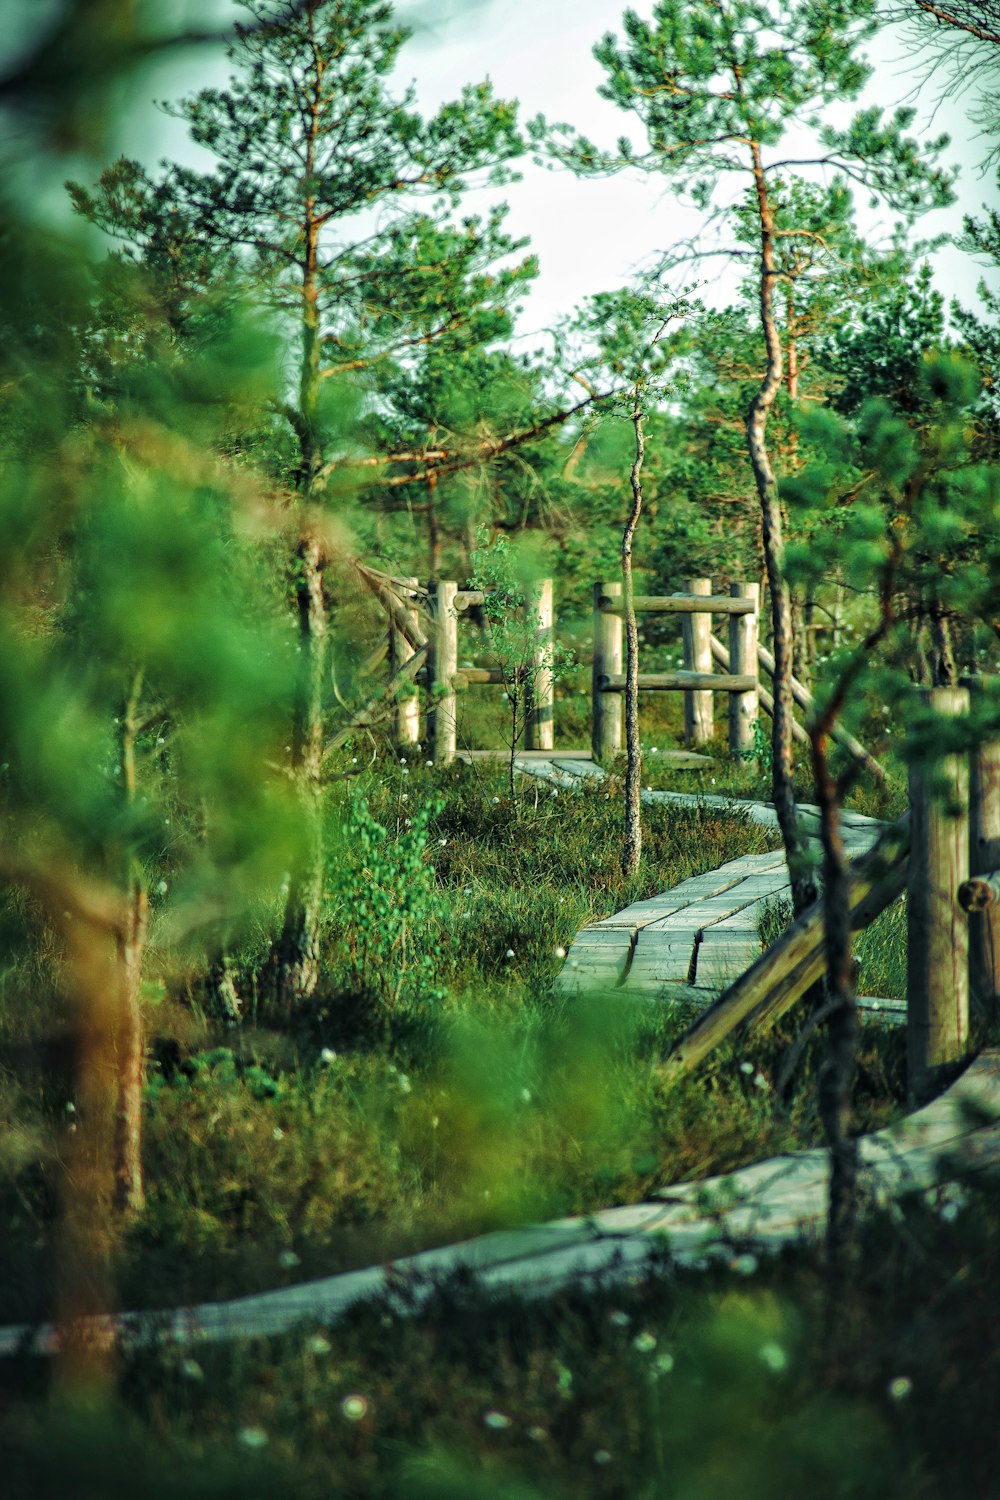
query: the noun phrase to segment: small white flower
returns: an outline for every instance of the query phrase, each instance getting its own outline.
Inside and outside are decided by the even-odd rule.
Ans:
[[[425,763],[426,768],[432,768],[434,764],[433,760],[427,760]]]
[[[403,793],[401,796],[400,800],[404,802],[408,801],[408,794]]]
[[[567,954],[567,950],[563,946],[558,946],[553,950],[555,958],[562,960],[566,958]]]
[[[473,888],[471,886],[467,886],[463,888],[463,894],[467,895],[472,893]]]
[[[658,747],[653,746],[655,747],[651,747],[650,754],[654,754],[658,753]]]
[[[499,805],[501,799],[495,795],[492,800],[494,805]]]
[[[752,1074],[754,1071],[753,1065],[747,1061],[742,1061],[739,1066],[741,1073],[748,1075]]]
[[[597,1449],[593,1455],[593,1462],[598,1465],[605,1466],[612,1462],[612,1455],[607,1449]]]
[[[399,764],[404,767],[406,766],[406,761],[404,757],[400,757]]]
[[[204,1377],[204,1373],[199,1363],[195,1359],[186,1358],[181,1362],[180,1369],[181,1373],[185,1379],[195,1382],[203,1381]]]
[[[323,1356],[329,1353],[332,1347],[329,1341],[323,1335],[314,1335],[308,1341],[307,1346],[310,1352],[318,1356]]]
[[[628,1327],[631,1321],[631,1316],[622,1310],[612,1310],[608,1315],[609,1322],[618,1327]]]
[[[72,1101],[68,1101],[65,1106],[65,1112],[70,1115],[75,1113],[76,1109],[75,1105]]]
[[[279,1254],[278,1259],[279,1265],[285,1269],[291,1269],[299,1265],[301,1259],[294,1250],[286,1249]]]
[[[503,1430],[511,1426],[511,1419],[501,1412],[496,1410],[491,1410],[484,1414],[483,1422],[486,1427],[492,1430]]]
[[[407,1094],[412,1093],[412,1085],[406,1074],[400,1074],[398,1080],[398,1085],[401,1092]]]
[[[520,1090],[520,1099],[522,1103],[527,1104],[531,1102],[532,1096],[530,1091],[525,1087]]]
[[[888,1386],[888,1396],[895,1401],[903,1401],[911,1394],[913,1383],[909,1376],[897,1376],[891,1380]]]
[[[359,1421],[367,1414],[369,1402],[362,1394],[351,1394],[344,1398],[341,1404],[341,1411],[348,1420]]]
[[[505,957],[508,961],[514,958],[514,950],[510,948],[506,949]]]
[[[732,1268],[736,1273],[746,1277],[754,1274],[758,1268],[759,1263],[757,1257],[750,1253],[746,1253],[736,1257],[732,1263]]]
[[[655,1348],[657,1340],[653,1334],[647,1331],[643,1331],[633,1339],[633,1346],[639,1353],[646,1353],[650,1352]]]
[[[167,893],[169,887],[167,881],[161,879],[156,886],[157,893],[163,895]]]
[[[753,1078],[754,1086],[759,1089],[766,1090],[770,1087],[768,1080],[761,1072],[757,1072]]]
[[[320,1056],[321,1063],[328,1066],[334,1063],[337,1059],[337,1054],[335,1050],[325,1046],[321,1051]]]
[[[274,1141],[281,1141],[284,1137],[284,1131],[279,1127],[275,1127],[272,1133]]]
[[[446,837],[442,837],[437,840],[440,847],[444,847],[447,845],[448,841]]]
[[[267,1432],[263,1428],[256,1426],[242,1428],[238,1435],[238,1441],[247,1448],[258,1449],[266,1446],[269,1440]]]
[[[674,1367],[674,1357],[667,1352],[658,1356],[653,1365],[656,1374],[661,1374],[670,1373]]]
[[[940,1212],[940,1218],[947,1223],[953,1223],[959,1215],[960,1210],[958,1204],[954,1202],[945,1202],[941,1207]]]
[[[550,796],[554,798],[558,797],[559,793],[557,788],[552,788],[550,792]]]
[[[439,1117],[436,1115],[431,1118],[430,1125],[431,1123],[431,1128],[436,1130],[439,1126]]]

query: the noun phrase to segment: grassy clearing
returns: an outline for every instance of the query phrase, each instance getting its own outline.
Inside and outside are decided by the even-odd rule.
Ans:
[[[566,794],[529,782],[512,803],[498,765],[455,766],[444,772],[394,758],[342,787],[331,807],[332,872],[327,912],[325,978],[315,1006],[291,1027],[275,1022],[256,999],[259,943],[251,933],[231,960],[245,1015],[237,1026],[216,1019],[207,981],[191,972],[150,1010],[151,1064],[145,1119],[147,1209],[118,1247],[118,1281],[125,1304],[150,1306],[229,1295],[336,1271],[495,1227],[634,1200],[669,1181],[697,1177],[818,1138],[808,1079],[780,1107],[752,1078],[772,1076],[789,1036],[779,1034],[754,1051],[749,1075],[738,1040],[681,1089],[665,1092],[655,1067],[684,1019],[654,1007],[565,1001],[552,993],[563,950],[583,923],[772,841],[765,829],[704,810],[649,809],[643,864],[635,880],[623,881],[616,858],[621,812],[615,793],[597,785]],[[60,1139],[73,1120],[69,1051],[55,1002],[39,1007],[39,979],[52,991],[52,973],[27,934],[4,987],[2,1100],[9,1131],[0,1180],[0,1208],[9,1231],[0,1250],[0,1317],[45,1314]],[[866,1120],[878,1122],[899,1090],[874,1074],[862,1101]],[[407,922],[378,921],[379,902],[400,888],[408,892]],[[359,856],[350,806],[364,800],[374,834]],[[42,1012],[56,1029],[38,1048]]]

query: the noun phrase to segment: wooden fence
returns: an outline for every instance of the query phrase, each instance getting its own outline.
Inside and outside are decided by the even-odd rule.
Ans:
[[[729,695],[729,747],[735,755],[751,749],[760,698],[758,633],[759,585],[745,581],[732,584],[728,595],[712,595],[710,579],[691,579],[686,593],[667,596],[634,596],[635,613],[666,613],[683,615],[684,669],[679,672],[638,674],[639,690],[685,692],[685,740],[694,748],[706,744],[714,733],[712,692],[723,691]],[[592,749],[595,760],[602,761],[619,753],[622,746],[622,695],[626,687],[623,671],[623,585],[619,582],[598,583],[594,588],[592,712]],[[713,671],[711,614],[726,614],[729,618],[729,646],[725,673]]]
[[[444,766],[454,759],[457,749],[457,691],[473,685],[503,685],[505,678],[501,667],[459,667],[459,618],[468,609],[485,604],[487,595],[481,591],[460,589],[454,580],[441,580],[429,590],[430,625],[428,635],[427,665],[415,672],[413,681],[426,686],[428,698],[428,745],[435,762]],[[550,750],[554,747],[554,694],[550,663],[553,632],[553,590],[551,578],[538,583],[528,605],[536,621],[534,659],[528,673],[529,700],[524,742],[527,749]],[[415,690],[401,690],[396,703],[394,731],[397,746],[416,745],[420,740],[419,701]],[[394,672],[400,672],[415,653],[412,627],[407,633],[390,620],[390,653]],[[413,601],[423,594],[415,577],[404,581],[410,595],[404,602],[415,625],[417,610]]]
[[[853,931],[865,928],[905,891],[907,898],[907,1019],[908,1087],[912,1100],[922,1101],[934,1093],[969,1053],[970,1005],[991,1022],[1000,1020],[1000,740],[977,747],[971,756],[951,753],[914,765],[910,779],[908,814],[888,830],[875,848],[852,866],[849,895]],[[739,1025],[766,1032],[823,975],[825,964],[822,907],[818,901],[686,1031],[666,1061],[667,1073],[688,1072]],[[971,678],[962,687],[927,690],[926,706],[944,722],[968,714],[971,693],[984,691],[981,680]]]

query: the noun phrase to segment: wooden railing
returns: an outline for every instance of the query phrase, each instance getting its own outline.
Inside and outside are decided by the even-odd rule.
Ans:
[[[875,848],[851,867],[849,898],[853,931],[866,927],[905,891],[907,898],[907,1018],[908,1090],[916,1102],[928,1098],[968,1054],[971,1006],[990,1021],[1000,1020],[1000,740],[979,745],[970,756],[953,752],[914,764],[911,771],[908,815],[889,828]],[[695,1020],[665,1061],[668,1076],[688,1072],[741,1024],[760,1033],[769,1029],[826,972],[822,906],[819,901],[800,916],[767,952]],[[964,687],[932,689],[925,694],[928,708],[944,722],[968,714],[971,694],[985,690],[980,679],[970,679]]]
[[[463,612],[487,602],[483,591],[460,589],[454,580],[441,580],[429,590],[429,623],[426,664],[415,671],[412,680],[428,689],[428,745],[436,764],[449,765],[457,752],[457,691],[475,685],[502,685],[506,677],[500,667],[458,667],[458,621]],[[530,699],[525,728],[525,748],[543,750],[554,748],[554,691],[549,664],[553,627],[553,590],[551,578],[539,581],[528,605],[537,622],[534,659],[528,674]],[[394,737],[398,746],[416,745],[421,740],[418,694],[403,690],[397,700]],[[399,672],[414,655],[412,628],[407,635],[390,619],[390,651],[394,671]],[[421,593],[416,578],[406,580],[413,599]],[[415,624],[417,610],[411,603],[409,611]]]
[[[726,595],[712,595],[710,579],[691,579],[686,593],[666,596],[634,596],[636,614],[651,612],[683,615],[684,669],[674,673],[639,673],[639,690],[683,691],[685,695],[685,740],[694,748],[706,744],[713,736],[713,691],[729,693],[729,747],[735,755],[751,749],[760,696],[758,638],[759,589],[757,583],[735,582]],[[594,585],[592,708],[592,750],[596,761],[603,761],[619,753],[622,745],[623,641],[623,585],[618,581]],[[711,614],[726,614],[730,622],[726,672],[713,671]]]

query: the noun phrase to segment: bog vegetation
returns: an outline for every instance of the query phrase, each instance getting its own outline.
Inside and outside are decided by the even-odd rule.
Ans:
[[[10,125],[0,243],[0,1322],[62,1321],[123,1306],[158,1309],[290,1284],[495,1229],[637,1201],[662,1186],[883,1125],[904,1106],[902,1034],[858,1025],[853,994],[903,995],[906,927],[895,907],[831,964],[832,1021],[795,1053],[796,1013],[760,1041],[731,1040],[695,1075],[668,1085],[657,1065],[689,1019],[682,1001],[632,1008],[559,990],[554,980],[581,925],[770,843],[736,808],[638,804],[640,786],[774,800],[798,913],[822,890],[833,930],[846,877],[836,829],[843,806],[893,818],[904,809],[906,763],[929,750],[913,687],[996,673],[1000,600],[1000,445],[995,277],[968,307],[936,291],[920,216],[954,203],[944,137],[924,138],[914,108],[867,108],[868,51],[889,22],[915,27],[926,65],[996,69],[1000,33],[965,7],[662,0],[597,43],[605,94],[630,120],[614,148],[520,112],[479,81],[429,115],[399,81],[409,34],[383,0],[244,0],[225,38],[229,75],[169,106],[197,148],[155,168],[109,151],[118,93],[168,48],[217,63],[223,38],[184,31],[185,9],[69,0],[42,30],[24,5],[23,45],[0,83],[0,107]],[[524,1306],[458,1279],[361,1307],[343,1324],[210,1351],[159,1344],[118,1352],[67,1336],[57,1359],[5,1361],[4,1472],[19,1495],[331,1493],[372,1496],[961,1495],[988,1493],[998,1234],[973,1183],[865,1224],[842,1253],[836,1305],[813,1250],[767,1265],[734,1246],[736,1272],[678,1272],[664,1246],[637,1280]],[[590,733],[591,585],[618,576],[635,593],[672,594],[691,576],[762,580],[762,634],[775,658],[773,723],[735,763],[718,739],[701,770],[668,765],[682,732],[679,701],[628,698],[626,755],[572,793],[515,772],[540,673],[555,681],[555,745],[585,747]],[[665,244],[655,276],[594,295],[537,353],[523,354],[516,321],[538,262],[505,228],[504,188],[529,156],[585,176],[633,170],[704,212],[694,244]],[[425,586],[443,577],[486,596],[463,622],[460,667],[494,670],[457,699],[459,749],[497,748],[496,759],[436,763],[427,718],[444,711],[413,678],[434,633]],[[628,673],[679,664],[677,616],[628,618]],[[1000,258],[998,211],[988,205],[953,233],[991,276]],[[700,301],[698,261],[721,250],[738,270],[729,307]],[[541,577],[555,580],[556,638],[540,659],[532,602]],[[857,735],[890,771],[874,783],[831,740],[838,725]],[[792,675],[816,694],[810,745],[792,739]],[[872,197],[894,221],[884,239],[865,238],[855,208]],[[425,738],[398,743],[399,708],[417,691]],[[997,737],[1000,711],[987,691],[966,734]],[[822,811],[821,863],[796,812],[805,799]],[[392,678],[384,663],[390,625],[415,664]],[[835,1107],[819,1109],[816,1078],[834,1069]],[[471,214],[464,195],[486,185],[494,206]],[[793,914],[770,911],[765,941]]]

